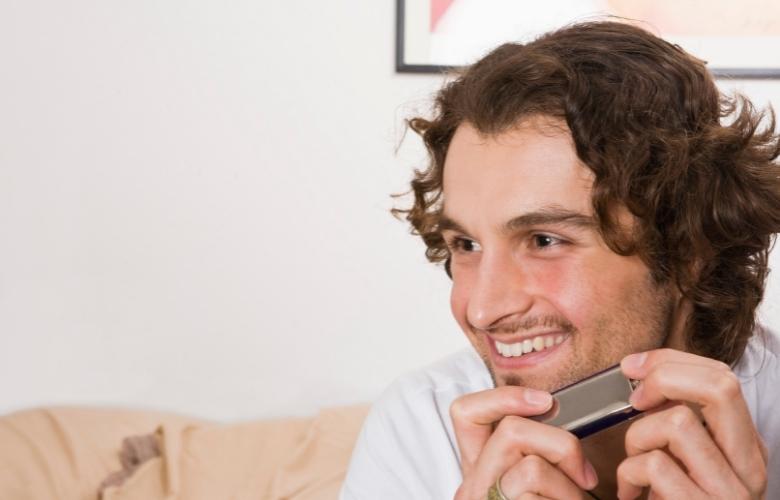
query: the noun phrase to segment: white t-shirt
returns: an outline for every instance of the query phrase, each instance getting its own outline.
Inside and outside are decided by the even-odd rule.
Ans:
[[[451,402],[462,395],[491,388],[493,384],[485,365],[472,348],[465,348],[423,369],[400,377],[376,401],[365,421],[353,453],[347,475],[340,494],[340,500],[452,499],[461,482],[460,455],[449,412]],[[734,371],[741,380],[742,391],[756,426],[769,451],[767,498],[780,498],[780,379],[780,339],[768,332],[764,340],[755,335]]]

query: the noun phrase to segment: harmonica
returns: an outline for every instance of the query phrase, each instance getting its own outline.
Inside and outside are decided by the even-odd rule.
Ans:
[[[626,457],[624,441],[626,432],[632,421],[640,417],[643,412],[634,409],[628,401],[638,382],[624,376],[619,366],[614,366],[561,389],[553,393],[553,405],[549,411],[532,419],[570,431],[580,439],[586,457],[593,465],[596,470],[599,480],[598,486],[589,492],[597,499],[617,498],[616,470],[618,466]]]

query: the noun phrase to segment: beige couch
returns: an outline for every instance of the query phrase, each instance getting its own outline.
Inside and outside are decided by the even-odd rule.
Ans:
[[[174,414],[142,411],[77,408],[44,408],[23,411],[0,417],[0,499],[34,500],[155,500],[332,499],[336,497],[345,473],[349,458],[368,406],[328,408],[314,417],[255,421],[226,425]]]

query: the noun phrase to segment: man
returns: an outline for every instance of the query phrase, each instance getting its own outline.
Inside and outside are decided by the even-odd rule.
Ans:
[[[546,412],[551,406],[550,392],[618,363],[627,377],[641,381],[631,400],[634,408],[650,411],[632,423],[624,439],[627,456],[616,472],[619,498],[634,498],[648,490],[660,498],[780,498],[780,420],[773,413],[780,406],[778,340],[755,324],[755,309],[763,297],[769,247],[780,227],[780,139],[746,100],[721,97],[702,61],[636,27],[611,21],[573,25],[526,44],[503,44],[438,92],[434,117],[409,121],[428,147],[432,163],[411,182],[415,205],[403,212],[426,244],[429,260],[444,263],[452,281],[451,308],[473,348],[398,380],[375,404],[358,439],[341,498],[386,499],[582,498],[600,481],[572,433],[526,418]]]

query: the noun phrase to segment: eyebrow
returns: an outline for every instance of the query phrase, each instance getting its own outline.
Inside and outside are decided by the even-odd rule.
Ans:
[[[562,225],[585,229],[592,229],[598,227],[594,217],[587,215],[558,206],[549,206],[530,212],[519,215],[506,222],[500,230],[505,233],[511,233],[530,226],[543,225]],[[457,221],[445,214],[441,214],[438,226],[439,231],[451,230],[462,233],[468,234],[464,227]]]

